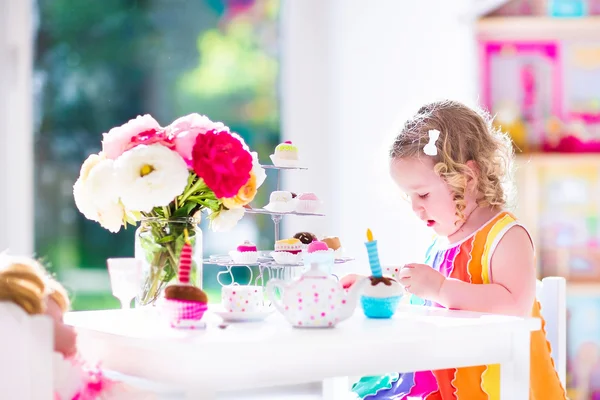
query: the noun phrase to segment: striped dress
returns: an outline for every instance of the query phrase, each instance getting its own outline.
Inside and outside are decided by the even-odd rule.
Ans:
[[[363,378],[353,386],[353,391],[361,398],[372,400],[389,399],[399,400],[413,397],[428,400],[496,400],[500,398],[500,365],[482,366],[399,374]],[[490,263],[494,250],[506,232],[511,228],[519,224],[513,215],[507,212],[501,212],[469,237],[457,243],[447,246],[436,240],[428,250],[425,262],[446,276],[474,284],[488,284],[492,282],[490,274]],[[530,400],[556,400],[567,399],[561,384],[550,355],[550,346],[545,337],[544,323],[542,318],[542,330],[531,333],[531,357]],[[411,296],[410,303],[418,305],[435,306],[439,305]],[[531,316],[541,318],[539,302],[534,301]]]

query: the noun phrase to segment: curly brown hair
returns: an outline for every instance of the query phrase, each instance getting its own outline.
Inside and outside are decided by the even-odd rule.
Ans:
[[[453,195],[456,206],[456,214],[462,220],[466,219],[464,213],[466,206],[465,195],[468,178],[474,178],[477,183],[477,190],[480,195],[477,200],[479,206],[502,207],[506,205],[512,188],[512,162],[515,155],[510,137],[494,127],[488,113],[478,109],[474,109],[455,101],[445,100],[428,104],[420,108],[414,116],[407,121],[391,147],[390,157],[394,159],[411,157],[430,157],[434,162],[434,170],[448,185]],[[441,133],[436,143],[437,155],[427,156],[423,151],[424,146],[429,143],[429,130],[437,130]],[[471,160],[476,166],[473,170],[467,164]]]

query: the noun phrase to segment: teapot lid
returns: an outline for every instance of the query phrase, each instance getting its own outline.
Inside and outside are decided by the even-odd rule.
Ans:
[[[329,277],[329,274],[324,271],[323,269],[319,268],[319,263],[313,262],[312,262],[309,269],[303,274],[303,277],[314,277],[325,278]]]

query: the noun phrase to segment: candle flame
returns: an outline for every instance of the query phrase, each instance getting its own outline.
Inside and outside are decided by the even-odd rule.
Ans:
[[[371,230],[369,229],[367,229],[367,238],[369,242],[373,241],[373,235]]]
[[[190,244],[188,231],[186,227],[184,230],[184,238],[185,244],[189,245]]]

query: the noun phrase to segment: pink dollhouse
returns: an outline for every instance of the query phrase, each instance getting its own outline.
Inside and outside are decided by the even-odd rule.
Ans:
[[[511,134],[518,150],[525,152],[600,152],[600,17],[591,17],[580,19],[556,19],[544,17],[491,17],[480,21],[479,32],[481,91],[481,103],[496,116],[495,122]]]

